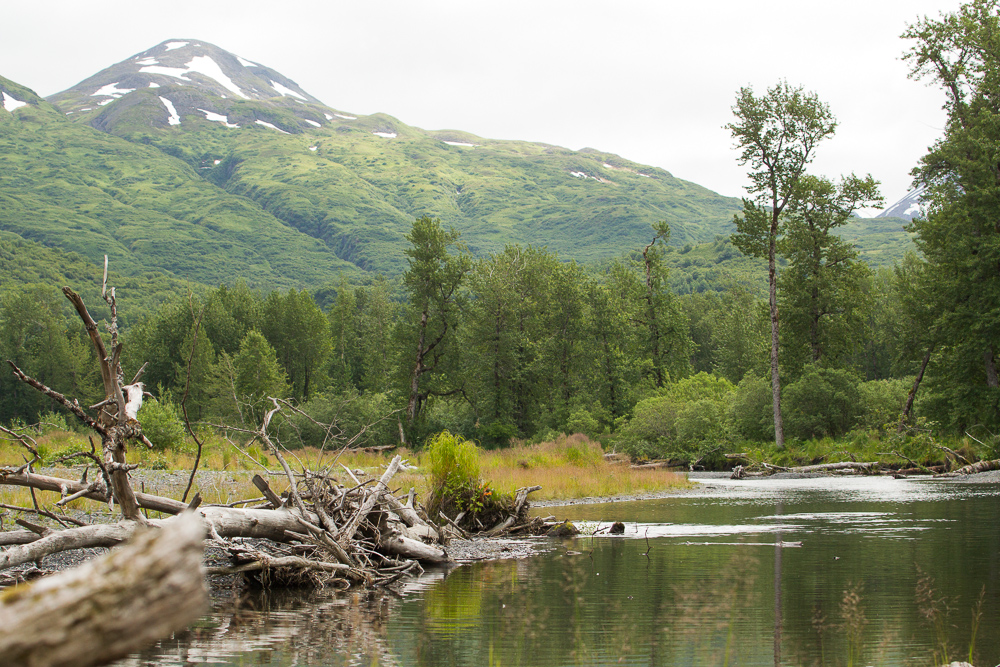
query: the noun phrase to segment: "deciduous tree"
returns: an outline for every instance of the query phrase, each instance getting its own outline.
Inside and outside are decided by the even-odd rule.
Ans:
[[[769,297],[771,321],[771,372],[776,446],[785,446],[780,404],[779,348],[779,318],[777,296],[776,258],[781,216],[789,202],[807,165],[813,160],[817,143],[834,133],[836,123],[829,107],[814,94],[782,82],[771,88],[763,96],[757,97],[751,88],[741,88],[733,111],[736,121],[727,125],[741,153],[740,165],[749,165],[750,186],[746,189],[751,198],[745,198],[743,217],[736,216],[737,231],[733,236],[733,243],[745,254],[768,257]]]

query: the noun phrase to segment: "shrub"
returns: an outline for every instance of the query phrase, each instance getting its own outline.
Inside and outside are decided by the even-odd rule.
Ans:
[[[142,427],[143,433],[156,447],[177,450],[184,445],[185,432],[178,408],[168,398],[162,401],[152,398],[147,398],[143,403],[137,417]]]
[[[861,402],[857,379],[850,371],[807,365],[801,377],[786,388],[783,397],[783,415],[787,434],[794,438],[806,439],[826,436],[836,438],[848,432],[855,423],[860,412]]]
[[[354,446],[372,446],[399,445],[397,419],[384,419],[392,410],[388,396],[382,393],[360,394],[351,386],[340,393],[328,392],[315,393],[300,409],[309,417],[284,411],[284,419],[279,425],[279,437],[291,447],[321,447],[336,448],[343,441],[338,438],[348,439],[365,430]],[[319,424],[335,424],[329,431]]]
[[[726,433],[726,413],[734,391],[733,385],[727,380],[702,372],[673,384],[661,395],[645,399],[636,404],[632,417],[620,432],[615,444],[624,452],[637,459],[680,457],[689,457],[710,443],[723,439]]]
[[[730,427],[734,435],[738,438],[756,442],[766,442],[774,440],[773,397],[770,382],[766,379],[748,374],[740,381],[729,407],[728,416]]]
[[[427,461],[432,489],[428,505],[429,514],[434,517],[440,511],[452,516],[465,511],[464,524],[472,528],[474,520],[479,519],[482,525],[492,525],[511,503],[508,497],[494,492],[489,483],[480,479],[479,450],[475,443],[444,430],[427,443]]]
[[[601,434],[603,430],[600,423],[589,410],[581,407],[570,414],[566,424],[566,429],[568,433],[581,433],[591,438],[596,437]]]
[[[864,429],[886,431],[888,427],[893,427],[897,424],[908,394],[913,382],[912,378],[902,378],[862,382],[858,386],[860,405],[859,425]]]

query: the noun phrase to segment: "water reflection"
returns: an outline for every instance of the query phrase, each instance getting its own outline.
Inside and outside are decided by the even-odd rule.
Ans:
[[[119,665],[239,664],[280,665],[934,665],[934,656],[967,657],[976,601],[985,589],[976,652],[978,666],[1000,663],[1000,530],[996,521],[997,489],[988,486],[870,480],[820,480],[721,485],[709,494],[652,501],[544,509],[580,523],[591,535],[559,542],[551,552],[532,559],[477,563],[452,570],[438,570],[406,583],[402,595],[328,592],[252,596],[224,601],[195,628]],[[626,521],[626,535],[612,537],[603,529],[613,520]]]

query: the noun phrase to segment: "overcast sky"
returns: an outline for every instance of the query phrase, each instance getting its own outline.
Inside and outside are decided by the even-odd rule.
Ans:
[[[909,171],[943,129],[942,91],[910,79],[900,57],[908,45],[898,36],[918,17],[957,9],[958,0],[841,0],[838,4],[784,0],[718,0],[711,2],[661,0],[575,1],[390,0],[379,2],[242,0],[228,3],[182,0],[158,3],[128,1],[35,0],[5,3],[0,34],[0,74],[47,96],[65,89],[108,66],[171,38],[203,40],[279,71],[325,103],[340,110],[365,114],[384,112],[423,129],[460,129],[488,138],[539,141],[575,149],[593,147],[666,170],[728,196],[741,196],[747,181],[727,129],[738,88],[750,85],[759,93],[782,79],[817,93],[840,121],[836,136],[821,145],[811,171],[828,176],[869,172],[882,183],[887,205],[902,197],[910,187]]]

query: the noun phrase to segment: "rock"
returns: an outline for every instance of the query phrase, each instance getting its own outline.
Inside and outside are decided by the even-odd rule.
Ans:
[[[612,524],[612,525],[609,531],[610,534],[624,534],[625,530],[625,526],[623,522],[617,521]]]
[[[549,529],[546,535],[550,537],[569,537],[577,535],[579,531],[571,522],[566,521]]]

